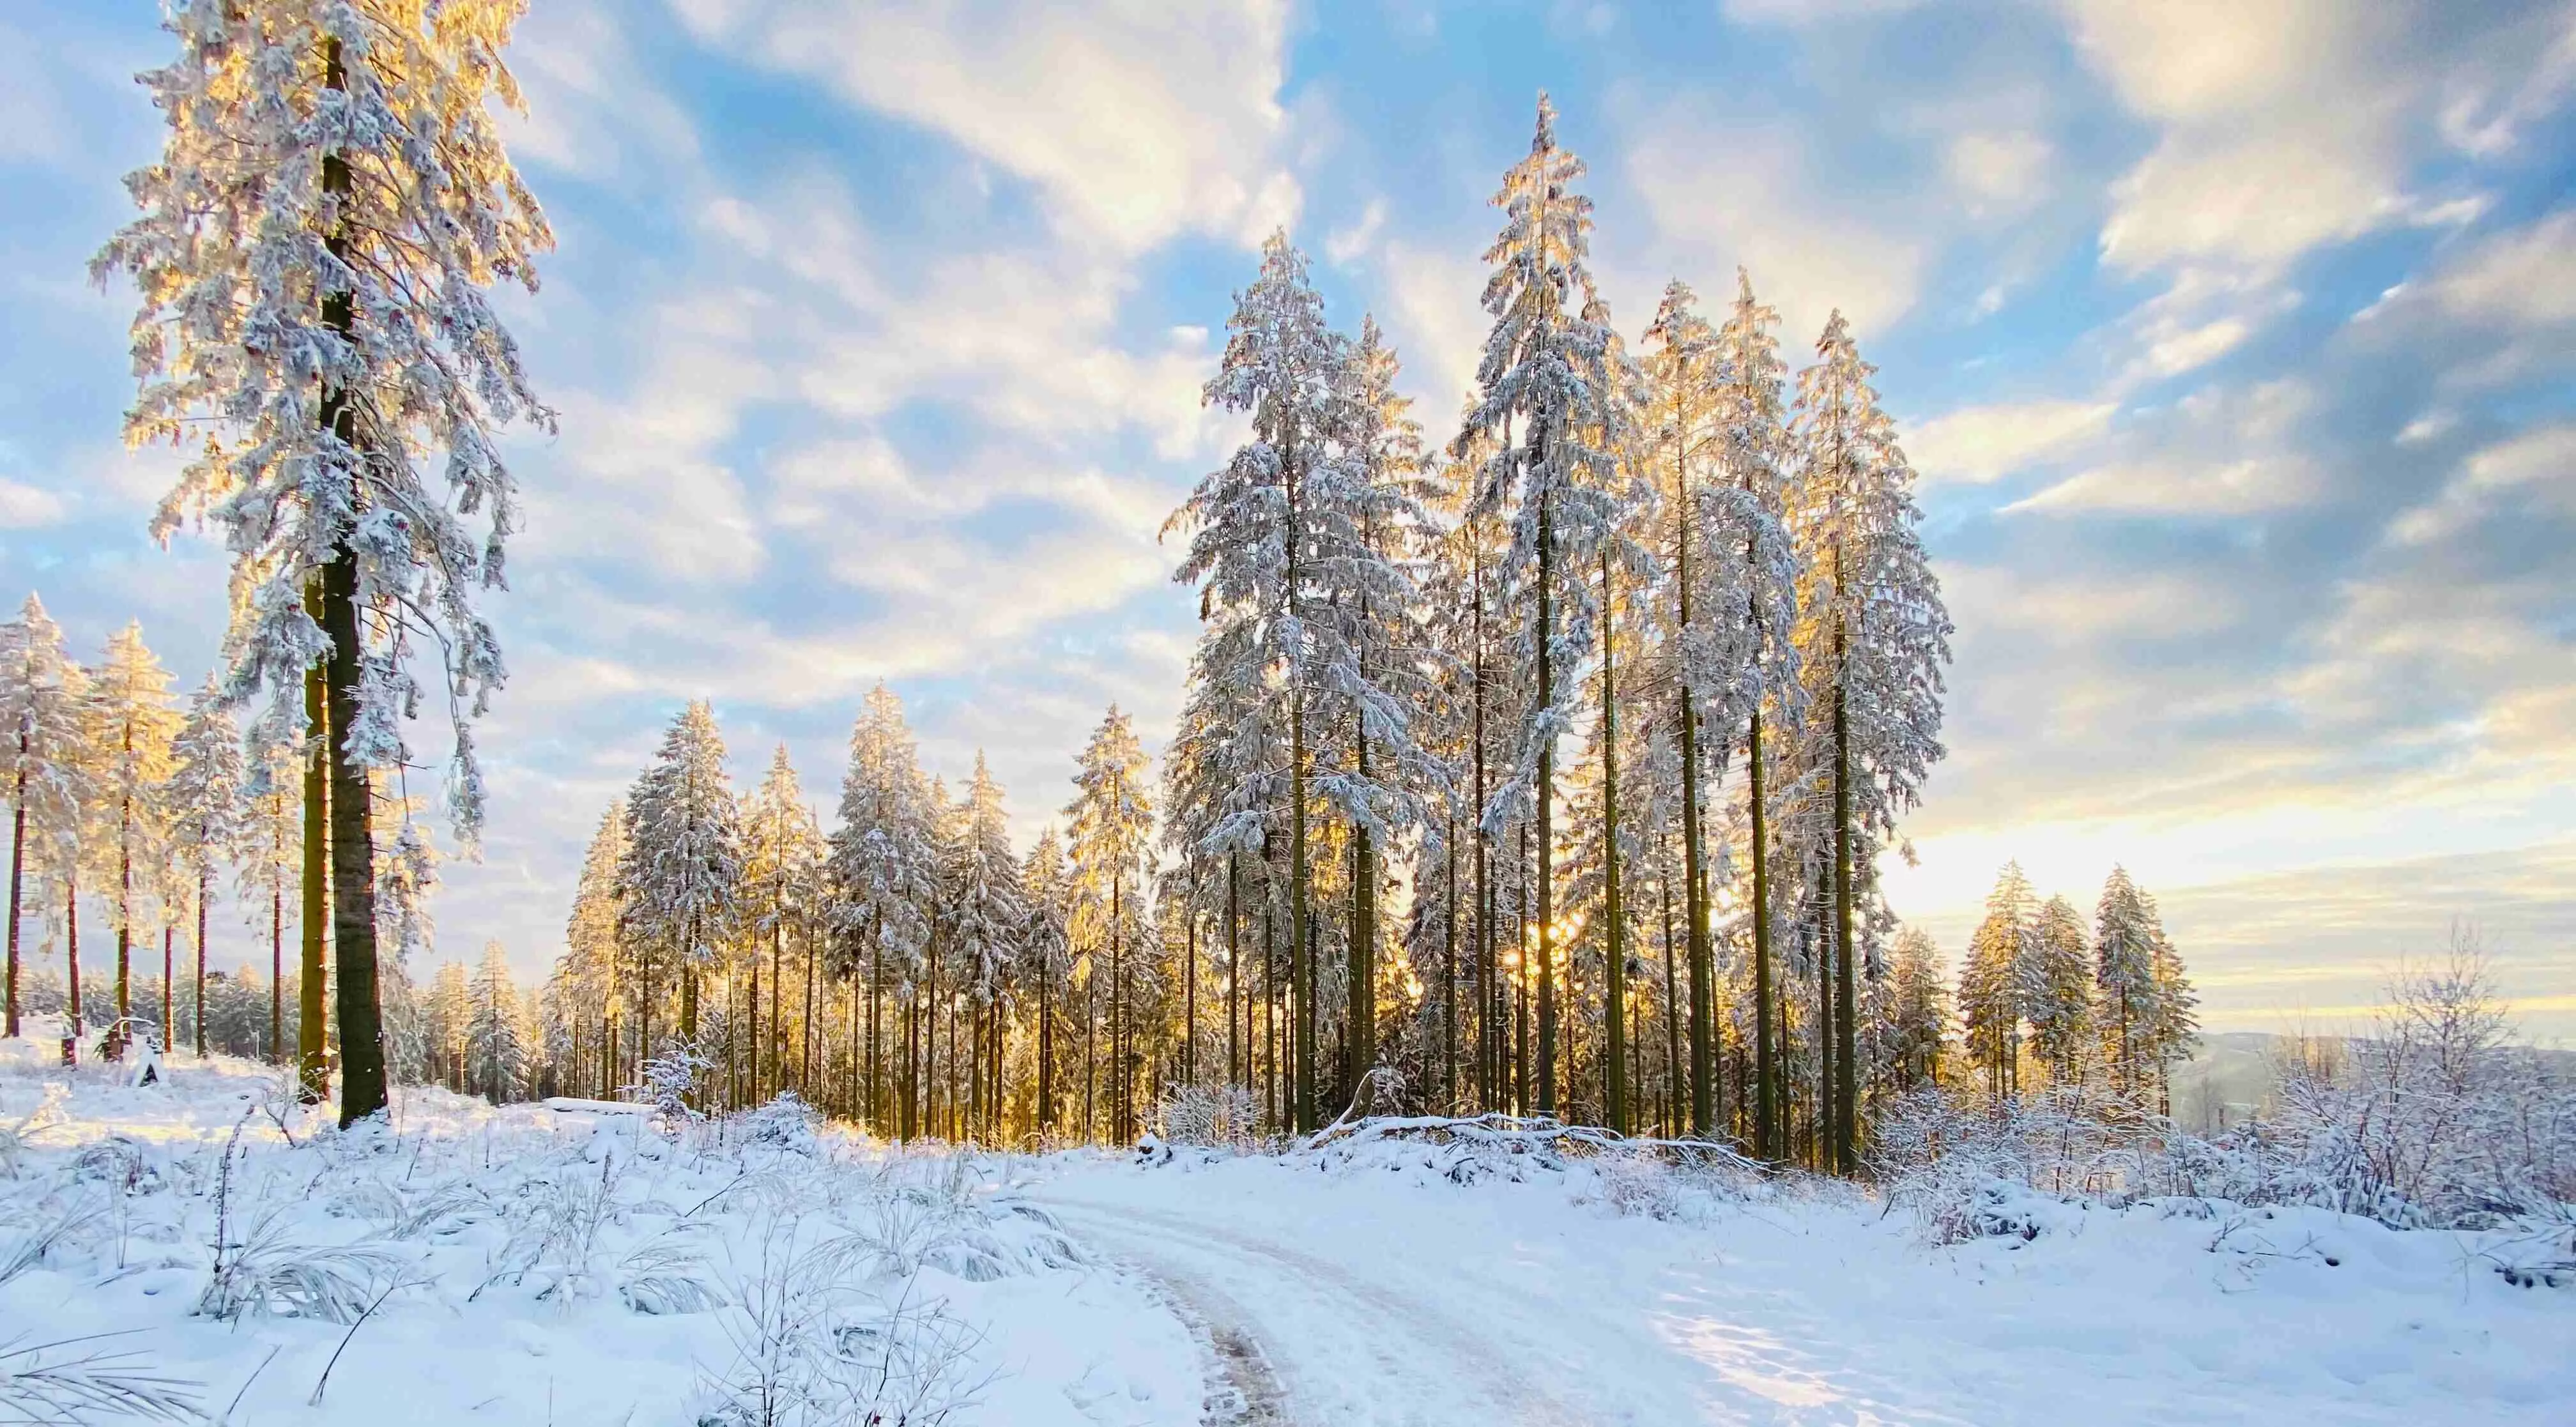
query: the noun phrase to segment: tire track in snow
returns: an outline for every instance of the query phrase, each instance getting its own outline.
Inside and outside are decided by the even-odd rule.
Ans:
[[[1201,1346],[1211,1376],[1201,1412],[1204,1427],[1292,1427],[1299,1421],[1290,1408],[1290,1397],[1240,1305],[1196,1275],[1153,1253],[1148,1243],[1115,1232],[1091,1236],[1116,1240],[1110,1255],[1152,1282]]]
[[[1276,1243],[1176,1215],[1091,1201],[1056,1201],[1053,1207],[1078,1225],[1096,1228],[1123,1242],[1151,1245],[1176,1239],[1220,1259],[1271,1313],[1235,1316],[1248,1334],[1253,1318],[1269,1319],[1267,1333],[1252,1341],[1267,1363],[1281,1365],[1291,1414],[1280,1421],[1306,1418],[1321,1407],[1312,1384],[1300,1391],[1299,1358],[1326,1360],[1332,1379],[1365,1373],[1372,1363],[1317,1342],[1296,1343],[1280,1324],[1299,1326],[1283,1301],[1302,1294],[1342,1324],[1365,1318],[1371,1331],[1360,1336],[1379,1378],[1360,1395],[1371,1408],[1413,1408],[1400,1416],[1375,1419],[1413,1424],[1510,1422],[1536,1427],[1572,1427],[1587,1420],[1540,1388],[1483,1337],[1429,1303],[1350,1273],[1337,1265]],[[1235,1304],[1205,1285],[1206,1274],[1179,1271],[1201,1291]]]

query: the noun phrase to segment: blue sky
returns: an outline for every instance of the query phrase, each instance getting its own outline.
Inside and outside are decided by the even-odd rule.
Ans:
[[[1159,739],[1177,706],[1193,611],[1154,529],[1236,434],[1196,398],[1260,235],[1281,223],[1311,252],[1337,323],[1379,316],[1435,429],[1457,405],[1477,346],[1488,197],[1550,89],[1598,205],[1597,268],[1615,316],[1633,335],[1672,275],[1720,294],[1740,263],[1785,314],[1793,359],[1836,305],[1851,319],[1925,480],[1926,530],[1958,624],[1949,741],[1890,896],[1954,952],[2004,857],[2087,906],[2115,858],[2160,895],[2218,1028],[2337,1023],[2371,1002],[2382,968],[2476,919],[2530,1030],[2576,1033],[2576,138],[2576,4],[1751,0],[1708,5],[1131,3],[542,0],[512,53],[532,106],[513,149],[560,235],[540,296],[508,304],[562,435],[514,445],[529,515],[497,613],[514,676],[482,738],[496,786],[484,862],[451,866],[436,910],[448,954],[499,936],[530,969],[553,955],[582,839],[682,699],[714,698],[745,777],[783,740],[827,809],[857,699],[879,677],[904,694],[931,766],[959,779],[983,747],[1030,830],[1065,800],[1074,749],[1113,698]],[[171,463],[118,445],[129,294],[91,289],[82,263],[124,215],[118,176],[154,154],[155,119],[129,75],[166,51],[151,4],[0,1],[0,589],[38,588],[85,652],[130,616],[190,683],[220,635],[218,555],[197,539],[156,550],[142,530]]]

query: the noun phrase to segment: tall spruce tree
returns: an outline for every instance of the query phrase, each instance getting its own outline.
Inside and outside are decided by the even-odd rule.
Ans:
[[[1593,571],[1621,516],[1612,482],[1619,413],[1614,409],[1613,338],[1587,264],[1592,204],[1572,187],[1585,171],[1582,161],[1556,144],[1554,107],[1542,93],[1529,156],[1507,172],[1493,204],[1506,212],[1504,227],[1483,258],[1493,269],[1482,302],[1494,321],[1478,371],[1479,398],[1452,453],[1463,454],[1474,435],[1495,438],[1475,483],[1470,512],[1502,521],[1510,536],[1500,572],[1525,617],[1514,652],[1527,669],[1533,693],[1520,721],[1511,771],[1480,815],[1490,828],[1532,817],[1536,835],[1537,1111],[1555,1113],[1558,1087],[1558,942],[1552,861],[1557,741],[1569,728],[1599,610]]]
[[[2062,896],[2053,896],[2039,908],[2026,949],[2029,958],[2019,970],[2024,1020],[2028,1023],[2032,1051],[2054,1084],[2080,1083],[2093,1046],[2093,956],[2082,914]]]
[[[1077,954],[1092,960],[1094,982],[1101,980],[1099,961],[1107,960],[1109,1057],[1110,1138],[1121,1143],[1133,1138],[1137,1129],[1135,1093],[1140,1061],[1131,1002],[1132,959],[1140,958],[1153,817],[1147,759],[1129,717],[1113,704],[1079,756],[1075,796],[1065,809],[1071,898],[1071,942]]]
[[[194,918],[193,1046],[198,1057],[205,1054],[205,983],[209,908],[218,871],[241,865],[250,850],[244,845],[249,834],[247,775],[238,727],[224,706],[212,677],[192,697],[173,746],[174,768],[163,793],[176,890]]]
[[[1817,342],[1818,361],[1800,373],[1794,430],[1800,470],[1792,530],[1800,544],[1810,592],[1801,602],[1800,658],[1819,717],[1820,761],[1830,794],[1831,988],[1825,1019],[1832,1074],[1821,1082],[1832,1168],[1848,1174],[1856,1168],[1855,971],[1865,948],[1856,942],[1856,919],[1875,883],[1876,852],[1893,836],[1896,818],[1916,804],[1929,769],[1944,753],[1938,734],[1950,622],[1919,537],[1920,514],[1912,494],[1913,475],[1869,380],[1872,375],[1838,310]]]
[[[775,749],[769,770],[744,809],[744,883],[748,930],[758,939],[751,955],[749,1024],[753,1027],[751,1080],[755,1099],[783,1083],[785,1009],[782,1004],[790,941],[806,943],[815,935],[814,914],[821,896],[824,846],[818,824],[806,800],[784,744]]]
[[[263,746],[302,740],[307,671],[322,667],[330,755],[331,867],[345,1122],[382,1110],[386,1092],[375,979],[369,771],[402,763],[400,721],[424,693],[408,670],[416,648],[432,648],[453,732],[451,806],[470,844],[483,798],[469,727],[503,677],[498,645],[473,596],[502,582],[502,543],[518,522],[514,487],[493,432],[520,417],[551,430],[553,416],[531,397],[514,343],[483,293],[495,278],[536,286],[531,259],[552,237],[501,146],[498,107],[517,108],[520,94],[501,56],[523,0],[183,0],[167,13],[177,56],[141,76],[168,127],[160,160],[127,179],[140,213],[92,261],[95,277],[130,274],[142,296],[132,342],[141,391],[125,425],[129,442],[173,442],[189,459],[154,524],[158,534],[211,515],[234,554],[230,694],[271,696],[253,735]]]
[[[172,769],[172,746],[182,719],[169,700],[169,677],[143,642],[139,625],[131,623],[112,636],[83,696],[82,713],[92,786],[89,819],[95,832],[84,840],[93,862],[89,879],[110,897],[116,941],[116,1012],[120,1021],[131,1015],[131,958],[136,926],[149,927],[151,894],[165,879],[159,874],[167,853],[163,793]]]
[[[623,874],[627,838],[626,804],[623,799],[612,800],[587,846],[566,926],[567,959],[597,1018],[596,1037],[597,1075],[592,1092],[604,1098],[613,1097],[623,1084],[620,1017],[622,986],[627,971]]]
[[[988,1084],[981,1106],[987,1131],[999,1133],[999,1078],[1005,1058],[1003,1035],[1005,1000],[1029,932],[1030,909],[1018,859],[1011,848],[1003,789],[993,778],[980,750],[965,801],[964,845],[956,885],[949,890],[963,990],[975,1011],[977,1083]]]
[[[1784,859],[1777,824],[1783,769],[1798,741],[1806,712],[1795,644],[1802,557],[1785,523],[1797,491],[1783,391],[1786,370],[1773,335],[1778,314],[1755,297],[1748,275],[1739,268],[1736,298],[1712,345],[1716,438],[1712,478],[1698,490],[1691,512],[1711,557],[1703,564],[1698,603],[1708,613],[1684,638],[1682,656],[1701,698],[1701,723],[1720,758],[1739,738],[1745,753],[1744,857],[1747,894],[1737,899],[1738,917],[1750,946],[1749,988],[1753,1026],[1753,1138],[1757,1155],[1771,1160],[1786,1156],[1786,1099],[1780,1080],[1784,1036],[1777,943],[1786,906],[1774,887]]]
[[[1343,390],[1346,345],[1329,331],[1303,255],[1277,231],[1265,242],[1259,275],[1237,298],[1221,368],[1202,391],[1205,404],[1249,416],[1252,433],[1221,468],[1203,478],[1163,530],[1188,532],[1191,542],[1174,578],[1200,586],[1203,630],[1192,664],[1193,702],[1204,705],[1192,752],[1193,766],[1221,770],[1233,789],[1207,788],[1221,815],[1208,819],[1207,852],[1240,851],[1263,830],[1275,803],[1285,803],[1291,955],[1297,992],[1295,1124],[1304,1129],[1315,1123],[1315,999],[1309,923],[1313,915],[1309,815],[1314,706],[1325,689],[1357,680],[1356,660],[1337,621],[1327,615],[1318,560],[1349,558],[1350,528],[1335,529],[1335,551],[1324,552],[1326,513],[1313,489],[1329,458]],[[1252,712],[1266,699],[1283,703],[1284,739]],[[1263,756],[1284,742],[1285,770]]]
[[[1987,1071],[1991,1093],[2000,1098],[2016,1092],[2026,983],[2021,971],[2035,960],[2037,904],[2030,885],[2017,863],[2007,862],[1987,899],[1985,916],[1974,931],[1960,973],[1958,1000],[1969,1064]]]
[[[865,1067],[857,1099],[867,1124],[879,1133],[913,1134],[912,1125],[887,1121],[883,1092],[882,1019],[885,997],[895,995],[899,1007],[911,1006],[929,948],[938,882],[931,796],[899,698],[881,683],[871,690],[850,737],[850,755],[828,858],[834,921],[841,934],[841,973],[865,987],[865,1047],[852,1063]]]
[[[76,823],[89,799],[82,707],[87,675],[65,652],[60,631],[31,592],[18,618],[0,626],[0,773],[6,777],[13,812],[7,929],[5,1035],[14,1038],[21,1032],[22,931],[26,875],[36,871],[68,861],[58,849],[77,834]]]
[[[724,764],[725,748],[710,704],[693,700],[672,722],[655,757],[628,797],[626,843],[621,874],[628,920],[645,952],[642,968],[647,978],[658,964],[677,980],[678,1035],[683,1046],[694,1047],[698,1037],[701,975],[719,960],[741,897],[741,832],[739,811]],[[658,1053],[649,1033],[653,998],[649,978],[639,992],[643,1028],[640,1055]]]

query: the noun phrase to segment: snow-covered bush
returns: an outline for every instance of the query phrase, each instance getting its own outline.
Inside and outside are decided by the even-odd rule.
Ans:
[[[2009,1183],[2051,1195],[2121,1202],[2162,1195],[2228,1201],[2243,1205],[2305,1205],[2366,1217],[2396,1228],[2490,1228],[2509,1222],[2576,1224],[2576,1076],[2565,1060],[2504,1042],[2502,1018],[2472,942],[2432,970],[2400,974],[2373,1035],[2346,1042],[2306,1042],[2284,1060],[2277,1105],[2216,1136],[2189,1136],[2135,1102],[2082,1084],[1994,1101],[1973,1091],[1921,1090],[1886,1107],[1873,1122],[1873,1167],[1893,1202],[1912,1211],[1922,1232],[1940,1242],[1990,1231],[1991,1186]]]
[[[821,1153],[818,1135],[825,1121],[820,1112],[790,1089],[782,1091],[773,1100],[731,1116],[729,1123],[733,1139],[739,1144],[792,1152],[810,1158]]]
[[[24,1423],[82,1423],[105,1420],[192,1423],[205,1422],[199,1384],[158,1371],[135,1349],[111,1346],[93,1337],[28,1343],[23,1337],[0,1344],[0,1421]]]
[[[309,1318],[338,1323],[353,1323],[398,1282],[405,1263],[385,1247],[367,1244],[335,1245],[307,1242],[292,1234],[286,1210],[277,1208],[263,1214],[239,1243],[218,1244],[213,1268],[196,1304],[199,1315],[225,1322],[245,1316]]]
[[[1213,1088],[1189,1086],[1170,1089],[1156,1105],[1152,1119],[1163,1140],[1175,1145],[1199,1148],[1248,1149],[1254,1141],[1260,1118],[1259,1108],[1250,1090],[1239,1085]]]

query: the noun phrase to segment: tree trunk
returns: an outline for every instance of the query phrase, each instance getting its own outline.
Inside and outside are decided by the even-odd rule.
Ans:
[[[26,763],[30,739],[23,727],[19,737],[18,764],[13,795],[13,832],[6,937],[6,984],[5,1035],[12,1039],[20,1035],[21,919],[26,821]]]
[[[1110,1044],[1110,1135],[1121,1144],[1129,1142],[1128,1119],[1130,1111],[1130,1073],[1126,1051],[1126,995],[1123,930],[1123,877],[1113,871],[1111,882],[1111,912],[1109,930],[1112,968],[1110,994],[1109,1040]]]
[[[1853,935],[1854,910],[1849,735],[1846,690],[1848,671],[1844,621],[1838,614],[1835,629],[1836,681],[1834,697],[1836,868],[1834,1022],[1836,1047],[1833,1134],[1833,1167],[1838,1174],[1850,1175],[1856,1170],[1856,998]],[[1839,598],[1841,556],[1836,550],[1837,593]]]
[[[205,1059],[205,985],[208,917],[209,874],[201,869],[197,882],[194,993],[192,1001],[193,1045],[196,1058]]]
[[[1458,1042],[1456,1020],[1456,1004],[1458,988],[1456,921],[1458,908],[1457,897],[1456,820],[1453,816],[1447,820],[1444,842],[1445,907],[1443,933],[1443,1040],[1444,1044],[1442,1114],[1454,1113],[1456,1108]]]
[[[1543,740],[1538,752],[1536,801],[1537,983],[1537,1112],[1544,1117],[1557,1113],[1557,1023],[1552,856],[1553,845],[1554,739]],[[1538,523],[1539,568],[1537,582],[1536,668],[1537,680],[1535,709],[1542,718],[1553,702],[1552,617],[1553,542],[1551,505],[1542,493]],[[1542,441],[1539,460],[1545,459]]]
[[[283,954],[282,949],[283,883],[278,871],[273,868],[271,875],[272,909],[272,966],[270,1030],[268,1059],[273,1066],[285,1064],[283,1041]],[[283,839],[273,839],[273,845]]]
[[[346,532],[341,532],[322,573],[323,631],[328,640],[326,726],[337,733],[330,741],[329,805],[333,927],[338,973],[338,1013],[342,1062],[340,1123],[343,1127],[387,1108],[387,1091],[377,989],[371,810],[367,773],[347,744],[356,720],[361,657],[356,558]],[[326,391],[320,415],[323,426],[345,443],[355,444],[355,411],[342,393]],[[346,338],[354,331],[353,295],[344,291],[325,294],[322,315],[325,325]],[[323,158],[322,186],[326,195],[337,200],[351,191],[347,161],[334,151]],[[337,90],[345,85],[339,40],[326,41],[325,86]],[[334,231],[325,241],[335,259],[348,257],[346,232]]]
[[[1748,726],[1748,762],[1753,933],[1757,1095],[1755,1149],[1759,1158],[1775,1161],[1785,1156],[1781,1142],[1776,1047],[1778,1033],[1774,1013],[1772,925],[1769,902],[1769,860],[1765,761],[1761,709],[1757,706],[1751,713]]]
[[[131,796],[120,798],[119,865],[119,882],[117,906],[116,966],[115,991],[119,1025],[112,1033],[121,1039],[124,1033],[121,1023],[130,1016],[130,956],[131,938],[133,813]],[[126,735],[126,750],[131,753],[131,732]]]
[[[1684,916],[1690,984],[1691,1131],[1704,1139],[1713,1135],[1715,1127],[1715,1086],[1714,961],[1705,896],[1706,879],[1699,782],[1698,716],[1688,687],[1681,691],[1680,746],[1684,848]],[[1755,842],[1756,879],[1760,879],[1760,839],[1757,831]],[[1688,620],[1687,578],[1684,574],[1683,619]],[[1757,931],[1757,939],[1767,946],[1767,937]],[[1757,711],[1755,743],[1759,742]]]
[[[1478,1109],[1494,1110],[1500,1098],[1501,1073],[1499,992],[1497,954],[1492,935],[1494,904],[1491,882],[1491,844],[1486,826],[1487,794],[1486,679],[1482,556],[1483,546],[1471,538],[1473,600],[1472,701],[1472,794],[1475,846],[1474,871],[1476,906],[1475,944],[1478,990]]]
[[[1353,824],[1353,917],[1350,940],[1347,1009],[1349,1048],[1347,1067],[1350,1083],[1342,1099],[1348,1105],[1365,1091],[1366,1077],[1376,1061],[1375,1026],[1376,877],[1372,840],[1365,824]],[[1368,778],[1367,743],[1364,729],[1356,733],[1356,768],[1363,784]]]
[[[66,875],[67,981],[67,1024],[75,1055],[78,1041],[84,1032],[82,987],[80,975],[77,873],[73,872]]]
[[[1664,845],[1660,859],[1665,870],[1659,881],[1663,934],[1661,944],[1664,986],[1664,1019],[1666,1035],[1666,1076],[1664,1134],[1678,1137],[1678,1106],[1681,1078],[1680,1025],[1675,968],[1669,845]],[[1694,1095],[1692,1132],[1702,1138],[1713,1138],[1713,1127]]]
[[[1196,903],[1196,869],[1193,863],[1189,884],[1191,900],[1184,910],[1185,936],[1184,990],[1185,996],[1185,1030],[1182,1061],[1182,1080],[1185,1085],[1195,1086],[1197,1082],[1196,1065],[1197,1032],[1196,1025],[1196,962],[1198,915]]]
[[[1291,691],[1291,876],[1290,932],[1294,1079],[1292,1112],[1294,1128],[1301,1133],[1315,1129],[1315,1089],[1313,1073],[1316,1037],[1312,990],[1314,973],[1308,937],[1307,835],[1302,691]]]
[[[302,869],[297,1054],[299,1095],[305,1104],[320,1104],[329,1090],[322,1047],[325,1006],[324,940],[329,919],[330,872],[329,865],[328,784],[332,725],[327,714],[323,669],[308,669],[304,693],[311,748],[304,767]],[[322,616],[319,582],[307,582],[305,610],[318,624]]]
[[[1037,1099],[1035,1109],[1035,1131],[1041,1141],[1052,1124],[1054,1115],[1052,1066],[1054,1049],[1051,991],[1053,979],[1052,968],[1042,965],[1038,969],[1038,998]]]
[[[1242,1005],[1243,968],[1240,953],[1239,890],[1239,853],[1230,847],[1227,854],[1227,883],[1226,928],[1228,965],[1227,1046],[1228,1085],[1237,1087],[1248,1082],[1241,1060],[1238,1022]]]
[[[1606,551],[1601,558],[1603,587],[1602,745],[1603,749],[1606,946],[1605,1005],[1605,1097],[1610,1128],[1623,1136],[1631,1131],[1627,1090],[1626,949],[1619,855],[1615,649],[1616,606],[1611,563]]]

